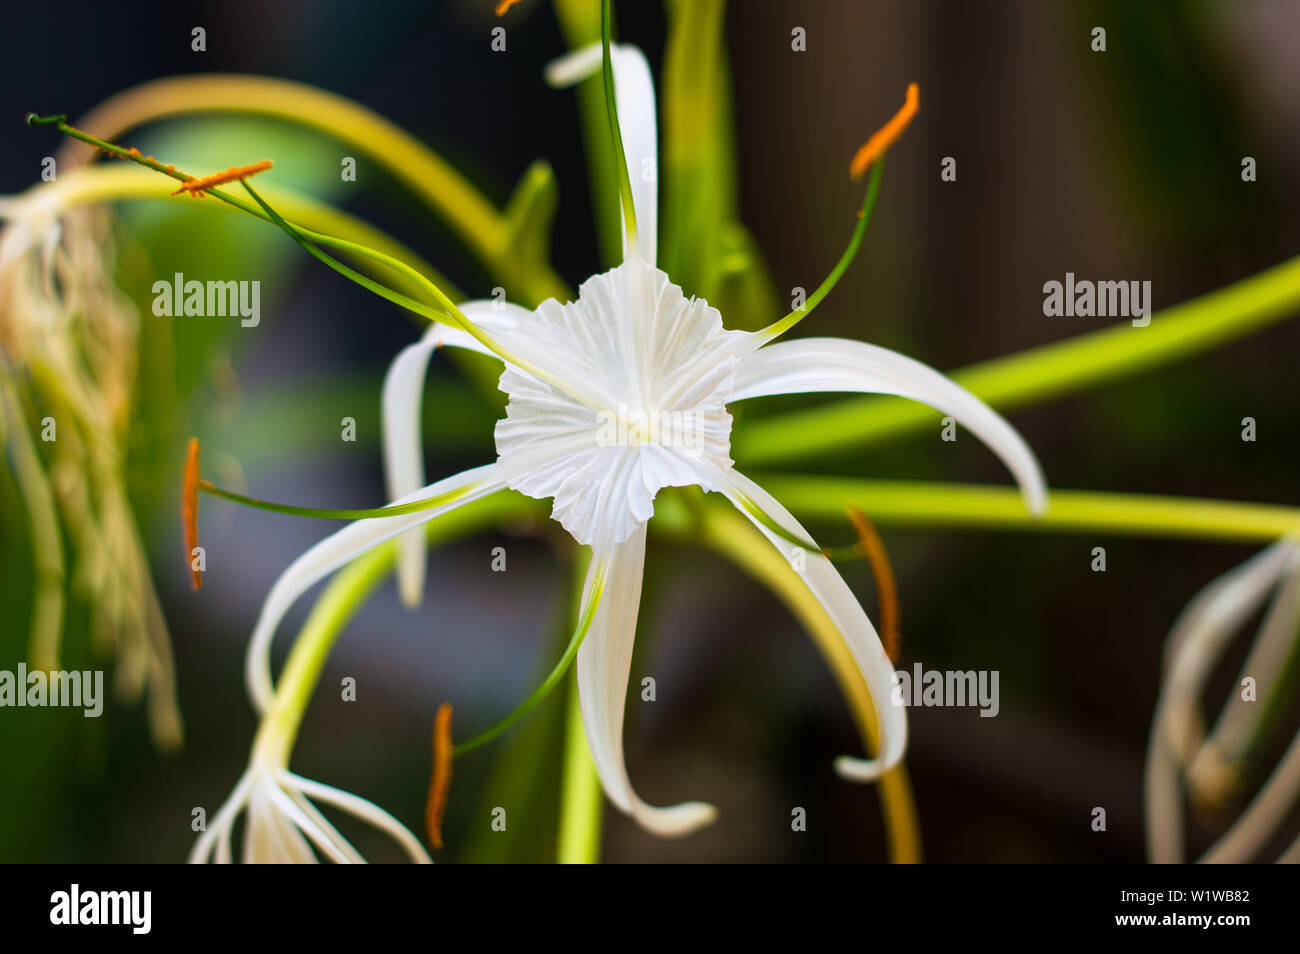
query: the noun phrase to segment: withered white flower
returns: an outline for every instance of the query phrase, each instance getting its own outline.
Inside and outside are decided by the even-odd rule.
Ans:
[[[1222,804],[1239,780],[1266,702],[1244,701],[1240,696],[1243,680],[1250,679],[1260,700],[1269,698],[1295,642],[1300,613],[1300,538],[1288,536],[1211,582],[1193,599],[1176,622],[1166,642],[1164,678],[1153,719],[1145,772],[1145,803],[1148,856],[1155,863],[1184,862],[1184,784],[1193,798],[1205,804]],[[1300,737],[1298,733],[1246,810],[1201,858],[1202,862],[1249,862],[1279,827],[1300,796]],[[1267,604],[1267,609],[1233,691],[1207,737],[1199,698],[1240,628]],[[1299,839],[1287,853],[1288,860],[1300,860]]]
[[[160,747],[179,747],[182,731],[169,637],[128,493],[125,460],[131,409],[136,400],[136,350],[140,316],[115,282],[111,219],[106,210],[85,207],[87,202],[112,194],[113,181],[96,181],[83,170],[67,169],[54,181],[38,183],[19,196],[0,196],[0,349],[0,452],[8,450],[30,523],[36,581],[28,658],[34,667],[47,670],[61,667],[66,576],[71,590],[89,610],[95,644],[117,655],[116,680],[120,696],[131,701],[147,693],[151,728]],[[41,441],[35,441],[28,417],[40,423]],[[74,558],[69,567],[64,554],[64,537]]]
[[[457,328],[438,323],[395,359],[382,394],[389,493],[399,505],[443,495],[438,505],[413,513],[358,521],[319,543],[292,564],[273,587],[253,633],[247,673],[255,703],[264,710],[273,695],[268,649],[276,626],[292,602],[325,574],[382,542],[469,501],[508,487],[535,498],[553,498],[553,517],[593,553],[582,602],[591,624],[577,657],[579,694],[590,748],[606,793],[617,806],[653,833],[680,836],[712,820],[715,809],[697,801],[659,809],[638,798],[625,768],[622,737],[625,700],[641,592],[647,524],[662,488],[695,486],[724,495],[787,557],[791,541],[804,541],[807,550],[791,563],[840,631],[878,705],[882,744],[876,759],[840,758],[839,773],[854,780],[873,780],[900,760],[906,745],[904,708],[888,705],[893,668],[872,625],[850,589],[791,514],[759,486],[734,469],[730,456],[731,402],[768,395],[835,391],[888,393],[924,402],[951,416],[993,448],[1016,476],[1031,511],[1043,510],[1047,493],[1035,456],[1012,427],[978,399],[930,367],[883,348],[840,338],[815,338],[772,344],[785,325],[756,333],[727,330],[717,309],[684,293],[656,266],[657,183],[639,171],[656,158],[655,94],[647,61],[637,48],[620,44],[611,49],[615,94],[633,209],[625,208],[624,263],[585,281],[575,302],[544,301],[535,311],[497,301],[472,301],[459,308],[496,347]],[[439,346],[463,347],[507,358],[499,387],[510,396],[505,418],[495,428],[498,461],[425,486],[420,435],[421,394],[429,356]],[[400,591],[408,604],[418,603],[425,573],[423,540],[417,531],[402,538],[399,565]],[[576,83],[602,65],[601,47],[595,45],[556,62],[547,73],[554,84]]]
[[[242,863],[316,863],[320,857],[338,863],[365,863],[365,859],[316,807],[312,800],[343,810],[391,836],[415,863],[432,863],[416,836],[387,812],[362,797],[307,779],[288,771],[285,754],[289,747],[283,733],[277,732],[274,720],[267,720],[252,753],[249,766],[237,782],[231,794],[196,841],[188,859],[190,863],[232,863],[233,829],[241,811],[245,812]]]

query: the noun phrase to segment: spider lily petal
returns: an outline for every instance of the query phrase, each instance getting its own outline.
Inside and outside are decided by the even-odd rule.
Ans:
[[[577,656],[577,677],[582,713],[592,757],[607,795],[617,806],[651,832],[667,836],[686,835],[716,818],[716,809],[707,803],[691,802],[664,808],[648,805],[635,792],[628,777],[623,750],[623,728],[626,696],[642,586],[646,533],[643,523],[625,542],[596,546],[584,591],[584,603],[595,596],[600,599],[590,630]]]
[[[499,490],[505,486],[505,476],[496,464],[468,470],[437,482],[393,502],[398,505],[446,495],[445,503],[407,514],[358,520],[316,544],[288,567],[273,586],[264,603],[251,639],[246,659],[246,677],[250,694],[259,713],[266,713],[273,697],[269,650],[276,627],[293,602],[304,592],[328,573],[405,530],[419,526],[454,508]]]
[[[866,343],[838,338],[809,338],[772,344],[752,352],[741,361],[732,400],[780,394],[840,391],[870,392],[895,395],[923,402],[951,416],[985,442],[1004,462],[1019,483],[1029,509],[1037,515],[1046,510],[1046,489],[1041,469],[1033,452],[1009,423],[971,393],[931,367],[893,351]]]
[[[650,69],[642,50],[632,45],[616,44],[611,47],[612,66],[619,123],[633,194],[633,202],[638,233],[637,242],[642,257],[650,264],[656,263],[657,247],[657,128],[655,92]],[[552,86],[561,87],[573,85],[597,73],[602,66],[602,46],[596,42],[553,61],[546,69],[546,79]],[[624,257],[628,251],[628,237],[624,234]]]
[[[906,747],[907,725],[904,707],[893,704],[894,669],[872,624],[852,591],[825,556],[818,552],[807,551],[802,560],[791,560],[792,566],[825,610],[844,640],[870,690],[877,714],[881,739],[880,753],[875,759],[865,760],[843,756],[836,760],[835,767],[842,777],[857,781],[872,781],[901,760]],[[727,482],[723,492],[787,559],[791,545],[773,530],[772,523],[797,539],[810,540],[808,533],[788,511],[759,485],[733,469],[718,478]],[[755,506],[765,519],[754,512]]]
[[[428,362],[433,351],[446,346],[462,348],[497,357],[467,332],[437,322],[428,328],[421,340],[405,348],[391,364],[384,383],[382,402],[384,464],[389,499],[394,500],[415,492],[425,484],[421,418],[422,401]],[[400,595],[407,607],[416,608],[422,599],[426,562],[425,542],[417,529],[402,536],[397,568]],[[531,317],[531,313],[521,307],[503,302],[480,300],[460,305],[463,313],[494,337],[513,329],[518,323]]]

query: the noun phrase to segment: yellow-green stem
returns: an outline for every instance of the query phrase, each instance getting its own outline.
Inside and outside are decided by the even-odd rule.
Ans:
[[[589,748],[582,716],[575,669],[567,681],[566,713],[559,824],[557,839],[557,862],[564,864],[590,864],[599,862],[604,807],[603,792]],[[586,552],[575,564],[574,617],[580,613],[583,584],[588,563]]]
[[[274,78],[221,74],[156,79],[110,98],[81,120],[81,125],[94,135],[110,140],[135,127],[172,117],[213,113],[237,113],[289,121],[327,135],[355,149],[406,186],[427,205],[444,218],[477,257],[504,281],[513,299],[534,303],[549,297],[564,297],[567,287],[546,261],[517,261],[512,223],[447,162],[396,124],[352,101],[303,84]],[[86,146],[70,147],[72,160],[84,162],[92,155]]]
[[[1061,490],[1051,491],[1047,511],[1042,517],[1030,516],[1018,491],[1011,487],[942,483],[903,482],[819,476],[771,474],[756,478],[791,511],[805,518],[824,518],[843,522],[845,504],[854,504],[880,523],[1066,533],[1113,533],[1122,535],[1204,539],[1240,542],[1268,542],[1300,529],[1300,509],[1295,507],[1198,498]]]
[[[1300,310],[1300,256],[1237,283],[1153,314],[1147,327],[1133,327],[1128,322],[955,371],[953,378],[992,406],[1005,410],[1028,406],[1147,371],[1203,352],[1279,322]],[[829,453],[848,446],[860,446],[934,425],[940,415],[926,405],[895,398],[868,397],[847,399],[805,410],[746,421],[733,434],[732,453],[741,464],[762,464]]]

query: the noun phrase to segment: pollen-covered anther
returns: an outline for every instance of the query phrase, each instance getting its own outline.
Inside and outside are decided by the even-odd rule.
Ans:
[[[501,0],[495,6],[494,10],[496,17],[502,17],[508,12],[510,8],[520,2],[520,0]]]
[[[264,160],[246,166],[234,167],[222,172],[183,183],[172,195],[178,195],[188,191],[194,198],[203,197],[206,190],[235,181],[241,180],[258,173],[272,168],[273,163],[269,160]]]
[[[870,564],[876,584],[880,614],[881,641],[891,662],[897,662],[901,651],[901,635],[899,629],[899,602],[894,574],[883,541],[866,515],[857,507],[850,505],[845,509],[859,539],[859,548]]]
[[[452,705],[444,702],[439,707],[435,716],[433,731],[433,764],[425,815],[426,829],[430,845],[435,851],[443,848],[441,825],[447,803],[452,775],[452,763],[453,751],[451,731]]]
[[[915,83],[910,83],[907,89],[904,104],[890,120],[868,139],[855,155],[850,163],[850,175],[855,180],[861,179],[871,165],[887,151],[902,135],[919,109],[919,86]]]
[[[183,479],[181,512],[185,538],[186,556],[191,574],[193,589],[198,592],[202,586],[202,571],[198,569],[195,560],[198,543],[198,494],[200,482],[200,446],[197,438],[191,438],[188,447]]]

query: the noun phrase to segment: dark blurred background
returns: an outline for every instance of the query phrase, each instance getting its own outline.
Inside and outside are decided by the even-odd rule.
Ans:
[[[1064,276],[1151,280],[1158,309],[1246,277],[1300,250],[1300,74],[1294,70],[1300,5],[1274,2],[742,2],[727,15],[744,222],[756,235],[778,288],[815,287],[840,252],[858,190],[843,173],[856,146],[898,107],[908,81],[921,84],[922,113],[891,156],[876,217],[856,264],[805,332],[865,338],[946,370],[1103,326],[1100,319],[1045,319],[1041,285]],[[141,419],[131,432],[130,475],[176,650],[187,744],[177,757],[155,754],[139,706],[85,721],[76,710],[6,711],[0,741],[0,861],[177,861],[189,850],[191,807],[217,808],[245,766],[255,724],[242,682],[242,653],[261,600],[280,569],[326,531],[322,525],[203,501],[202,532],[212,569],[200,597],[188,591],[176,515],[175,481],[187,435],[200,433],[212,479],[239,473],[258,496],[316,506],[362,506],[380,500],[379,390],[388,360],[418,332],[403,314],[310,261],[282,235],[255,222],[223,223],[224,251],[202,211],[138,204],[123,209],[120,256],[146,256],[148,274],[263,276],[262,326],[214,332],[180,323],[142,334]],[[982,720],[975,709],[912,710],[910,761],[928,861],[1116,862],[1142,860],[1141,774],[1164,636],[1196,589],[1253,551],[1221,544],[883,527],[899,578],[906,667],[1000,670],[1001,715]],[[533,158],[549,160],[560,182],[552,261],[572,287],[599,268],[575,96],[544,86],[541,69],[564,45],[549,4],[525,0],[507,16],[508,54],[490,52],[491,3],[197,2],[188,5],[22,4],[6,9],[0,193],[25,190],[58,144],[54,132],[23,127],[26,111],[81,113],[133,83],[180,73],[227,70],[293,78],[359,100],[426,141],[501,204]],[[658,703],[629,705],[628,752],[632,780],[651,803],[705,798],[722,809],[716,825],[684,841],[659,841],[607,810],[605,860],[856,861],[885,858],[876,792],[835,777],[832,758],[861,748],[825,665],[782,606],[735,569],[698,550],[652,545],[633,684],[655,675]],[[292,762],[295,771],[373,799],[418,831],[429,767],[429,729],[439,701],[455,703],[458,727],[484,726],[515,705],[554,657],[555,621],[568,605],[564,541],[494,532],[433,553],[425,607],[407,614],[390,581],[350,627],[327,666]],[[1300,351],[1300,330],[1289,322],[1190,362],[1013,415],[1055,486],[1295,502],[1297,399],[1287,357]],[[131,134],[127,144],[218,168],[273,155],[288,179],[392,231],[474,297],[495,285],[443,227],[363,160],[355,187],[337,183],[340,146],[319,137],[241,118],[174,121]],[[563,702],[557,696],[508,740],[458,763],[446,828],[452,860],[546,860],[553,848]],[[943,445],[930,434],[781,467],[868,476],[1007,482],[998,462],[972,440]],[[462,405],[426,423],[431,478],[491,459],[491,408]],[[0,667],[14,669],[25,647],[30,593],[20,515],[4,516]],[[660,3],[618,3],[621,38],[644,47],[658,79],[666,31]],[[373,861],[396,857],[383,838],[344,821],[339,825]],[[875,613],[867,568],[848,564],[844,575]],[[312,602],[304,598],[279,631],[280,655]],[[455,388],[455,369],[435,358],[430,389]],[[91,658],[71,612],[69,660]],[[507,807],[509,831],[488,833],[486,810]],[[359,441],[339,443],[340,417],[356,418]],[[509,572],[491,573],[490,549],[507,546]],[[957,157],[957,183],[939,181],[942,156]],[[808,809],[808,832],[790,832],[791,807]],[[343,676],[358,679],[357,702],[338,701]],[[1092,547],[1107,548],[1108,573],[1090,572]],[[1090,830],[1092,806],[1107,807],[1108,832]],[[207,28],[207,52],[190,51],[191,27]],[[808,52],[790,52],[792,27],[807,29]],[[1241,442],[1240,420],[1257,418],[1259,441]],[[1107,28],[1107,52],[1089,50],[1092,27]],[[1256,157],[1258,182],[1241,182],[1240,160]],[[1227,818],[1203,819],[1203,844]]]

